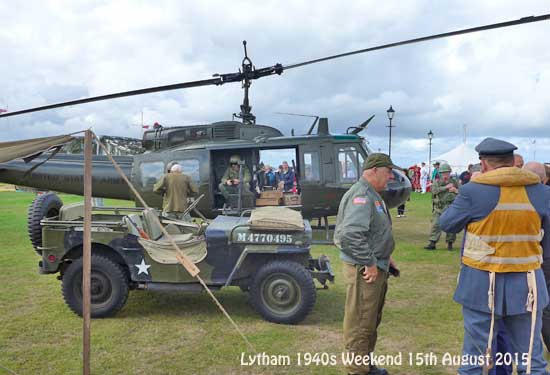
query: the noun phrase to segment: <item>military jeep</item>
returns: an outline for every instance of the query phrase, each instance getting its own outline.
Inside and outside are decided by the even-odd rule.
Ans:
[[[236,286],[249,293],[252,304],[264,319],[278,323],[293,324],[302,321],[312,309],[316,298],[315,278],[325,289],[328,281],[335,280],[327,256],[313,259],[310,254],[312,232],[308,221],[302,219],[300,213],[280,206],[275,213],[267,213],[261,209],[252,211],[251,215],[237,217],[220,215],[209,223],[198,224],[165,218],[153,209],[110,207],[92,207],[91,316],[97,318],[113,316],[124,306],[130,290],[168,291],[179,292],[201,292],[203,288],[196,278],[192,277],[175,257],[176,252],[154,219],[154,214],[183,251],[200,270],[200,275],[210,289],[217,290],[227,286]],[[82,315],[83,221],[83,203],[64,205],[57,195],[50,193],[37,197],[29,209],[29,235],[34,248],[41,257],[38,268],[42,274],[59,273],[65,302],[77,314]],[[297,226],[288,225],[292,216]]]

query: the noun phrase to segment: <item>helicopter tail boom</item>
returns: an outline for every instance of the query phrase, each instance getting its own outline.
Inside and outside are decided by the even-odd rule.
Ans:
[[[83,195],[83,174],[84,156],[77,154],[58,154],[29,173],[30,168],[44,161],[47,156],[43,156],[26,163],[22,160],[15,160],[0,164],[0,182],[40,189],[79,195]],[[92,173],[92,193],[94,197],[99,197],[129,200],[133,199],[125,183],[118,174],[109,160],[104,156],[94,155]],[[125,156],[114,157],[126,175],[130,176],[134,158]]]

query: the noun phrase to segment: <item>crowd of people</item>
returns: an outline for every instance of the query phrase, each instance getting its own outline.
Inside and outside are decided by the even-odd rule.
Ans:
[[[446,163],[436,164],[430,177],[425,164],[413,170],[412,180],[414,191],[426,192],[425,186],[431,180],[432,204],[432,228],[427,249],[434,250],[443,231],[446,235],[447,249],[452,250],[458,232],[465,232],[461,253],[462,265],[454,298],[462,307],[464,322],[463,360],[458,370],[458,374],[512,374],[512,367],[504,363],[495,363],[496,352],[503,358],[512,358],[518,374],[548,374],[543,353],[543,342],[550,350],[550,312],[548,291],[550,282],[550,166],[534,161],[525,163],[514,145],[502,140],[487,138],[476,147],[480,161],[479,170],[472,164],[456,178],[452,177],[452,168]],[[390,215],[380,195],[392,178],[393,161],[385,154],[371,154],[365,161],[361,178],[344,196],[340,204],[334,238],[336,246],[340,249],[346,293],[344,320],[344,344],[347,351],[362,356],[373,352],[377,341],[377,328],[380,323],[387,289],[387,280],[390,274],[398,275],[399,271],[391,256],[395,246],[393,238]],[[351,364],[347,369],[349,374],[385,375],[388,371],[369,363]],[[491,358],[485,361],[474,361],[480,357]]]
[[[420,176],[412,182],[420,185],[420,192],[425,192],[429,180],[432,194],[432,211],[431,232],[426,250],[435,250],[437,242],[444,232],[448,250],[452,250],[458,232],[465,232],[460,255],[462,263],[454,298],[462,307],[464,323],[463,358],[476,358],[487,353],[494,358],[496,352],[520,359],[515,362],[518,374],[546,374],[547,363],[543,356],[543,344],[550,349],[550,313],[548,289],[550,285],[550,179],[550,166],[534,161],[525,162],[514,145],[502,140],[487,138],[476,147],[480,161],[479,170],[472,164],[455,179],[450,164],[436,162],[431,176],[424,163],[413,173]],[[392,171],[396,167],[388,155],[374,152],[365,160],[361,177],[346,193],[340,202],[334,236],[343,264],[343,279],[346,286],[346,299],[343,325],[345,350],[359,356],[367,356],[374,352],[390,275],[399,276],[399,270],[392,257],[395,245],[390,214],[380,194],[394,177]],[[164,211],[167,216],[184,219],[188,196],[197,194],[197,188],[188,176],[182,173],[181,166],[174,162],[154,187],[154,191],[164,196]],[[296,185],[295,173],[284,161],[277,171],[265,164],[258,175],[262,189],[292,190]],[[220,182],[219,190],[228,195],[241,184],[251,182],[251,175],[238,156],[232,156],[227,170]],[[458,374],[512,374],[512,368],[503,364],[496,366],[491,362],[466,361],[461,364]],[[364,362],[351,364],[347,370],[351,374],[386,375],[388,370]]]
[[[258,185],[260,190],[272,189],[273,190],[280,190],[286,192],[295,191],[297,183],[295,173],[293,169],[289,167],[288,161],[283,161],[275,171],[268,163],[264,165],[259,174],[259,181]]]
[[[276,171],[268,164],[263,165],[255,176],[253,187],[251,184],[253,177],[249,169],[242,161],[240,155],[232,155],[229,160],[229,165],[220,180],[218,188],[226,203],[230,201],[230,195],[239,194],[239,186],[243,187],[242,191],[243,195],[250,195],[254,189],[258,193],[265,190],[278,190],[284,192],[297,193],[297,181],[294,169],[290,168],[287,161],[283,161]],[[198,189],[189,175],[185,174],[178,162],[169,162],[166,171],[154,185],[153,191],[163,197],[163,212],[166,217],[183,220],[189,220],[190,216],[184,214],[188,206],[188,198],[198,194]]]

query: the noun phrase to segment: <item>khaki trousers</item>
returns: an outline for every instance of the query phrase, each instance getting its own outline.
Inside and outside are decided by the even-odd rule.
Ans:
[[[430,237],[429,240],[437,243],[439,241],[442,231],[439,224],[441,213],[439,212],[433,212],[432,216],[431,227]],[[446,231],[446,242],[455,242],[456,240],[456,234],[454,233],[447,233]]]
[[[363,279],[360,270],[362,265],[353,265],[343,262],[343,269],[344,282],[346,286],[346,299],[344,320],[343,324],[344,344],[346,351],[362,357],[374,351],[377,339],[377,328],[381,322],[382,314],[387,288],[387,282],[388,274],[378,268],[378,275],[376,281],[372,283],[368,283]],[[370,369],[370,365],[357,365],[353,364],[347,367],[348,374],[366,375]]]

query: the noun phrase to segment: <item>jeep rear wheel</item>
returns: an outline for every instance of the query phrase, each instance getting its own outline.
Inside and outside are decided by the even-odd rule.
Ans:
[[[36,197],[29,207],[28,212],[28,233],[30,241],[38,255],[42,255],[40,248],[42,245],[42,228],[40,222],[43,218],[51,218],[59,215],[60,208],[62,207],[62,201],[55,193],[48,193],[47,194],[43,194]]]
[[[316,297],[316,292],[313,280],[308,270],[302,265],[298,263],[290,261],[274,261],[264,265],[257,273],[254,278],[250,291],[252,302],[255,308],[262,316],[266,320],[277,323],[290,324],[294,324],[303,320],[313,308]]]
[[[91,260],[91,318],[98,318],[108,317],[117,313],[124,305],[127,299],[129,290],[128,281],[126,274],[120,265],[108,258],[97,255],[92,255]],[[66,303],[76,314],[82,316],[82,283],[83,261],[82,257],[71,263],[63,275],[62,284],[63,295]]]

